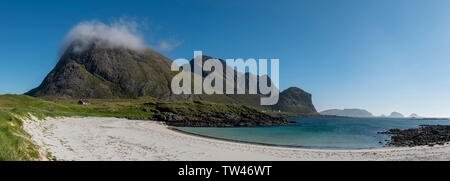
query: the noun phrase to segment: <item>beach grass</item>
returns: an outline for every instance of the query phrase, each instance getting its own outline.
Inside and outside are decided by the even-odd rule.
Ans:
[[[2,110],[0,110],[0,161],[23,160],[35,160],[39,159],[39,154],[37,150],[35,145],[29,140],[29,135],[21,128],[22,124],[22,121],[16,117],[10,112]]]

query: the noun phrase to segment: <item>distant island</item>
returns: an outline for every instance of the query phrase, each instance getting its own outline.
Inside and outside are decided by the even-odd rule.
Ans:
[[[420,118],[420,116],[415,113],[413,113],[408,117],[411,118]]]
[[[376,116],[374,115],[370,112],[366,110],[362,109],[352,108],[354,109],[333,109],[325,110],[318,113],[323,116],[333,117],[331,116],[342,117],[363,118],[377,118],[375,117],[384,118],[405,118],[413,120],[448,120],[448,118],[442,118],[422,117],[415,113],[410,114],[407,118],[402,114],[398,112],[393,112],[387,116],[383,114],[384,115]]]
[[[404,115],[398,112],[392,112],[389,117],[392,118],[404,118]]]
[[[368,112],[367,110],[361,109],[329,109],[331,110],[326,110],[319,113],[322,115],[334,116],[351,117],[374,117],[372,113]]]

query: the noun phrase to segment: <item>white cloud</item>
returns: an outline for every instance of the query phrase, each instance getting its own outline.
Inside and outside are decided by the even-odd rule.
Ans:
[[[155,50],[162,51],[170,51],[181,45],[181,42],[177,41],[171,41],[161,40],[159,44],[155,47],[157,49]]]
[[[78,53],[84,51],[92,46],[99,48],[126,48],[138,51],[146,48],[147,47],[144,42],[142,37],[138,35],[137,30],[137,23],[133,21],[127,21],[120,19],[119,21],[112,23],[108,25],[98,21],[92,21],[82,22],[75,26],[71,30],[67,35],[60,48],[60,54],[62,54],[68,50]],[[166,48],[171,48],[168,44]]]

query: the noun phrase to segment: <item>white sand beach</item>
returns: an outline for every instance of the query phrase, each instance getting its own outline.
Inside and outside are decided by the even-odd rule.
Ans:
[[[232,142],[222,140],[206,138],[183,133],[172,130],[162,123],[151,121],[129,120],[125,119],[88,117],[89,118],[62,118],[42,120],[24,120],[24,129],[31,135],[34,142],[41,147],[43,154],[48,152],[59,160],[100,160],[107,161],[111,160],[118,161],[149,160],[147,161],[174,160],[190,161],[199,160],[219,160],[254,161],[289,160],[293,161],[326,160],[336,161],[345,160],[450,160],[450,144],[431,147],[426,146],[409,148],[386,148],[355,150],[326,150],[278,147]]]

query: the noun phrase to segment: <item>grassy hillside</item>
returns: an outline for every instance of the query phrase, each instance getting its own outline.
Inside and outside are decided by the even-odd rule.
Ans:
[[[113,117],[146,120],[159,120],[166,121],[169,125],[184,126],[252,126],[259,125],[266,126],[287,124],[287,120],[283,118],[272,117],[256,109],[247,106],[232,104],[221,104],[202,101],[187,102],[168,102],[159,100],[149,97],[143,97],[136,99],[90,99],[91,105],[78,105],[76,99],[62,99],[49,101],[24,95],[0,95],[0,160],[35,160],[39,158],[39,154],[36,146],[29,141],[29,136],[22,128],[22,121],[17,118],[27,117],[31,114],[39,119],[43,119],[47,117],[65,117],[78,116]]]

